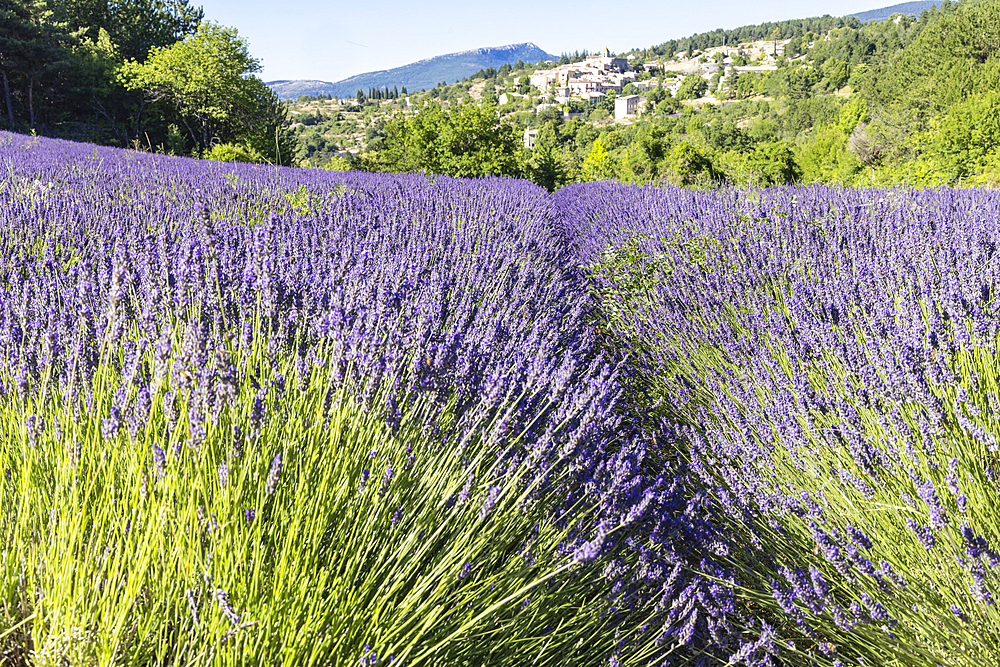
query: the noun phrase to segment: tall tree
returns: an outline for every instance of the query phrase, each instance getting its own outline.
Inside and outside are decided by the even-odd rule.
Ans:
[[[28,125],[34,128],[37,114],[36,97],[41,91],[47,75],[64,63],[68,38],[65,32],[44,0],[0,0],[0,77],[9,126],[15,127],[14,98],[17,89],[28,110]]]
[[[299,150],[297,141],[291,129],[287,106],[273,90],[257,77],[248,77],[246,95],[247,103],[239,117],[239,124],[236,131],[254,158],[270,163],[288,166],[294,164]]]
[[[529,166],[531,179],[537,184],[552,192],[566,182],[566,174],[558,154],[559,146],[553,123],[548,123],[540,131],[536,139]]]
[[[12,95],[12,77],[23,68],[25,51],[37,37],[31,21],[27,6],[19,0],[0,0],[0,79],[2,79],[3,92],[9,127],[13,128],[15,124]]]
[[[50,100],[58,95],[55,83],[48,80],[50,76],[67,66],[68,48],[70,39],[66,32],[66,25],[58,20],[56,14],[50,9],[46,0],[26,0],[36,37],[27,53],[26,86],[29,127],[34,128],[36,124],[38,106],[35,99],[41,95],[47,96]]]
[[[584,160],[582,167],[582,178],[586,181],[599,181],[610,180],[616,177],[617,173],[617,164],[613,157],[608,153],[603,144],[602,140],[599,138],[594,141],[591,151]]]
[[[259,62],[250,55],[247,44],[234,29],[207,22],[200,25],[195,34],[169,47],[153,47],[146,62],[129,61],[120,69],[120,77],[126,87],[142,91],[149,101],[169,103],[201,155],[216,141],[241,143],[260,159],[279,164],[292,164],[296,147],[289,131],[287,109],[275,93],[253,74],[261,69]]]
[[[262,69],[259,62],[250,56],[247,44],[234,29],[208,22],[201,24],[195,34],[171,46],[151,48],[147,61],[140,63],[133,60],[124,64],[119,73],[122,82],[129,89],[142,90],[150,101],[166,101],[174,108],[200,154],[207,149],[212,139],[230,140],[247,126],[247,117],[255,112],[257,87],[250,75]]]
[[[191,7],[189,0],[60,0],[59,6],[65,20],[81,37],[96,42],[101,29],[105,29],[124,58],[144,62],[151,48],[168,46],[194,33],[204,18],[204,10],[200,7]]]
[[[396,172],[415,171],[464,177],[479,177],[489,175],[522,176],[526,170],[519,139],[513,127],[501,118],[495,106],[467,104],[449,113],[436,104],[427,103],[413,116],[398,116],[385,125],[380,151],[376,154],[367,153],[359,163],[364,169]]]

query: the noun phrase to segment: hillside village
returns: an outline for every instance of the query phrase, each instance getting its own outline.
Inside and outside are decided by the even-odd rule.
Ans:
[[[780,42],[747,44],[732,48],[724,47],[711,48],[687,58],[676,58],[663,62],[648,62],[636,67],[631,66],[628,58],[612,57],[606,48],[601,54],[586,57],[584,61],[537,70],[529,78],[530,85],[548,94],[556,105],[564,105],[573,100],[593,102],[612,93],[619,95],[630,84],[641,93],[615,98],[615,120],[622,120],[639,112],[645,100],[645,93],[662,87],[674,95],[680,88],[684,79],[677,74],[697,74],[709,81],[717,74],[716,88],[721,87],[734,73],[770,71],[777,69],[776,62],[788,40]],[[643,80],[639,76],[639,71],[651,75],[662,73],[668,76]],[[749,59],[760,64],[738,66],[734,63],[741,59]]]
[[[689,76],[696,75],[705,81],[705,94],[684,102],[694,106],[725,103],[726,97],[719,94],[736,75],[750,72],[759,73],[777,70],[789,39],[770,41],[756,41],[679,54],[671,58],[640,60],[633,53],[623,57],[611,54],[608,49],[562,65],[550,60],[510,70],[504,78],[497,76],[489,82],[468,80],[388,100],[348,98],[329,100],[302,98],[290,106],[293,127],[302,132],[328,119],[325,135],[331,142],[315,142],[315,146],[335,146],[333,153],[346,157],[363,151],[380,128],[380,115],[397,111],[413,113],[425,100],[435,99],[445,106],[471,101],[477,102],[490,95],[502,110],[523,126],[523,144],[532,150],[539,129],[524,118],[525,111],[535,116],[549,110],[559,113],[567,120],[584,118],[599,125],[632,123],[641,115],[652,110],[650,93],[659,90],[671,97],[676,96]],[[606,119],[591,113],[595,107],[608,109]]]

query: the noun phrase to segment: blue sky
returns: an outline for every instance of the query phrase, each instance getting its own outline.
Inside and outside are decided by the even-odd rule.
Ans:
[[[472,0],[381,1],[255,0],[191,0],[191,5],[204,7],[206,19],[236,28],[249,43],[251,54],[263,62],[262,79],[312,79],[335,81],[364,72],[395,67],[428,57],[470,49],[530,41],[554,55],[584,49],[595,51],[607,47],[614,52],[647,46],[705,31],[793,18],[848,14],[891,5],[902,0],[846,0],[838,3],[827,0],[707,0],[683,2],[657,0],[548,2],[525,0],[483,3]]]

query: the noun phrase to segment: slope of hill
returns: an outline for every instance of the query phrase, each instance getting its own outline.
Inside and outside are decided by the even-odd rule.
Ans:
[[[369,88],[382,88],[405,87],[412,91],[432,88],[443,80],[451,83],[489,67],[498,68],[505,64],[514,64],[519,60],[530,62],[557,58],[532,43],[522,43],[496,47],[488,47],[437,56],[392,69],[362,73],[334,83],[312,80],[288,80],[272,81],[267,83],[282,99],[294,99],[301,95],[329,95],[340,98],[354,96],[359,89],[367,92]]]
[[[922,11],[931,9],[936,5],[940,5],[940,0],[918,0],[894,5],[882,8],[870,10],[849,15],[849,16],[857,18],[863,22],[883,21],[889,18],[894,14],[915,15],[919,16]]]

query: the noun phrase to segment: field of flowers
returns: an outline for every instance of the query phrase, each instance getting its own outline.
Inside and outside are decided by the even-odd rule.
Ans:
[[[998,263],[1000,196],[992,191],[858,191],[819,187],[771,189],[762,192],[658,190],[602,184],[559,190],[553,203],[575,262],[590,266],[609,336],[631,355],[632,397],[669,457],[680,451],[714,518],[740,546],[716,561],[730,573],[741,599],[779,632],[788,665],[804,650],[818,664],[978,665],[1000,663],[1000,615],[997,611],[1000,518],[996,511],[1000,397]]]
[[[818,188],[707,192],[600,184],[571,186],[551,195],[525,181],[340,173],[197,161],[0,133],[0,665],[842,665],[975,665],[1000,663],[995,481],[998,396],[996,259],[1000,197],[976,191],[849,191]]]

